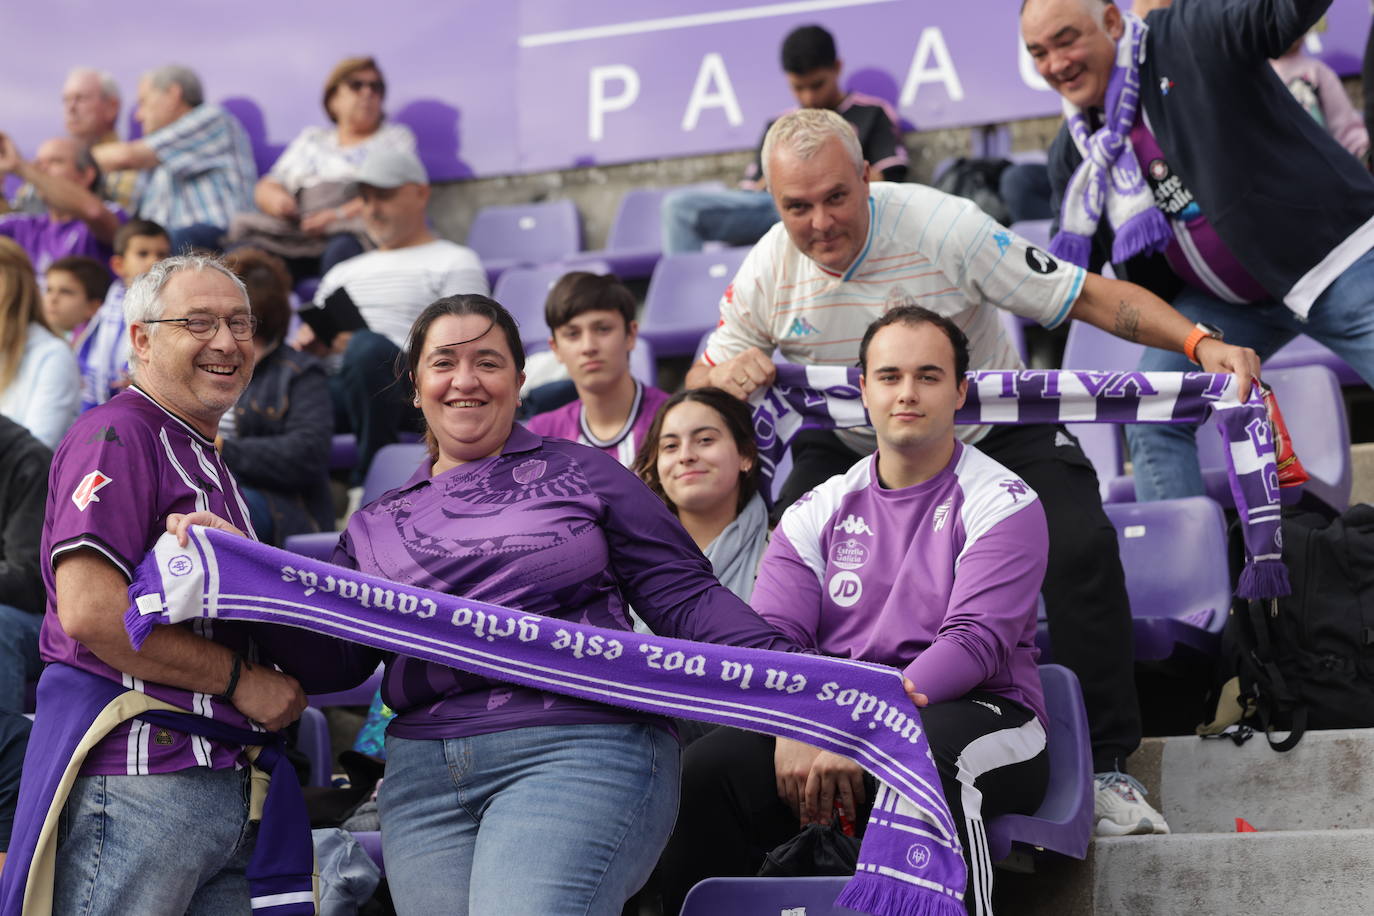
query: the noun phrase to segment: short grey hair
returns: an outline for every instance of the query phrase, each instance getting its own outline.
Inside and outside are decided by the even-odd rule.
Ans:
[[[853,161],[856,172],[862,175],[865,169],[863,154],[855,128],[840,115],[830,109],[801,109],[778,118],[768,130],[763,143],[761,154],[764,182],[768,181],[769,162],[776,149],[788,149],[801,160],[809,159],[831,138],[838,139]]]
[[[195,108],[204,103],[204,94],[201,82],[197,74],[189,68],[178,64],[169,64],[147,72],[144,76],[157,90],[165,90],[175,84],[181,91],[182,99],[188,107]]]
[[[151,322],[161,318],[166,307],[162,299],[162,293],[173,278],[181,273],[197,273],[205,271],[215,271],[230,279],[246,304],[251,305],[246,288],[242,280],[217,256],[194,254],[186,254],[169,257],[157,262],[146,272],[133,281],[125,296],[123,306],[126,326]],[[158,325],[149,325],[148,334],[154,333]],[[131,365],[137,362],[136,354],[130,353]]]
[[[67,77],[68,81],[80,77],[93,76],[98,82],[100,91],[103,96],[118,103],[122,101],[120,88],[116,80],[108,71],[95,69],[87,67],[76,67],[70,71]]]

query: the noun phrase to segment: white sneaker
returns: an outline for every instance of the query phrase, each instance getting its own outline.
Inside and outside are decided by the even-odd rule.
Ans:
[[[1170,830],[1163,816],[1143,798],[1148,793],[1134,777],[1118,772],[1103,772],[1094,775],[1094,801],[1095,833],[1099,836],[1117,836],[1159,834],[1169,834]]]

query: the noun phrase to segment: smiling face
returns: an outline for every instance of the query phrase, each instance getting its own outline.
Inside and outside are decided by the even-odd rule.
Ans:
[[[1103,107],[1108,83],[1115,63],[1116,43],[1124,33],[1124,21],[1116,5],[1104,5],[1098,0],[1029,0],[1021,16],[1022,37],[1038,72],[1055,91],[1080,108]]]
[[[965,379],[956,377],[954,348],[944,330],[925,322],[918,324],[895,323],[879,329],[870,341],[867,356],[867,370],[861,378],[861,392],[879,443],[879,450],[915,453],[952,442],[955,412],[963,405],[967,387]]]
[[[251,378],[254,357],[252,340],[235,340],[224,321],[219,321],[211,338],[200,341],[180,324],[147,325],[137,321],[130,329],[136,365],[136,379],[140,387],[161,404],[190,422],[208,437],[213,437],[223,413],[235,404]],[[232,280],[214,269],[178,273],[165,284],[160,297],[163,307],[160,318],[180,318],[201,315],[222,318],[251,314],[247,300]]]
[[[861,170],[856,171],[855,164],[839,139],[831,137],[811,157],[803,159],[785,145],[772,150],[768,169],[769,188],[790,238],[800,251],[819,265],[834,272],[843,272],[857,257],[865,244],[869,227],[868,182]]]
[[[557,328],[550,339],[551,351],[565,367],[579,392],[603,393],[609,391],[629,373],[629,355],[635,344],[637,328],[633,321],[628,328],[620,311],[599,309],[581,313]]]
[[[525,374],[516,370],[515,361],[502,331],[483,315],[443,315],[432,322],[425,336],[414,379],[419,405],[438,446],[438,459],[434,467],[435,474],[467,462],[498,454],[512,431],[519,392]]]
[[[656,464],[661,488],[681,513],[707,514],[729,507],[732,511],[738,504],[742,473],[749,470],[752,462],[742,457],[724,419],[713,407],[691,400],[685,400],[671,408],[663,419],[658,444]]]

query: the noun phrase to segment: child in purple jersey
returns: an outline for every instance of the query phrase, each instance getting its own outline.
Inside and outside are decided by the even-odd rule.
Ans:
[[[551,330],[550,349],[569,373],[577,391],[577,401],[533,417],[526,426],[539,435],[562,438],[599,448],[628,468],[667,394],[632,377],[628,359],[637,339],[636,302],[632,293],[613,276],[574,271],[563,276],[551,289],[545,305],[546,322]]]
[[[433,303],[415,323],[407,350],[416,403],[426,417],[430,457],[408,482],[353,515],[333,561],[403,583],[433,588],[554,618],[629,630],[628,603],[659,633],[703,641],[786,650],[796,647],[715,580],[708,563],[664,504],[627,470],[599,450],[537,435],[513,422],[524,362],[518,329],[505,309],[483,296],[455,296]],[[388,770],[379,797],[388,877],[399,912],[407,913],[617,913],[648,876],[676,816],[679,748],[664,719],[490,680],[413,658],[389,660],[382,693],[397,715],[387,735]],[[360,648],[350,663],[360,679],[375,666],[376,655]],[[599,653],[606,647],[578,645],[567,651]]]
[[[1031,813],[1041,804],[1048,779],[1044,706],[1034,649],[1037,597],[1047,563],[1048,535],[1038,496],[1019,478],[954,435],[954,416],[966,395],[967,338],[952,321],[920,307],[896,307],[870,326],[860,347],[861,389],[878,441],[878,452],[805,495],[785,513],[763,560],[751,602],[761,615],[797,642],[820,653],[898,666],[921,693],[922,719],[970,870],[965,902],[970,913],[991,914],[991,865],[981,820],[996,813]],[[862,821],[871,792],[862,769],[849,760],[803,743],[721,728],[690,746],[684,756],[683,805],[662,866],[668,912],[702,877],[755,873],[767,852],[809,823],[830,824],[835,806],[852,822]]]

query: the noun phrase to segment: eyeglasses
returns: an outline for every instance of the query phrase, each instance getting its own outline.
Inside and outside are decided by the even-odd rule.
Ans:
[[[345,85],[351,90],[356,93],[360,93],[365,89],[369,89],[376,94],[380,96],[385,94],[385,83],[381,80],[350,79],[345,81]]]
[[[229,317],[199,316],[151,320],[143,323],[149,324],[162,323],[178,323],[194,337],[201,340],[208,340],[216,335],[221,320],[227,325],[232,336],[238,340],[248,340],[252,338],[259,324],[257,316],[237,314]]]

